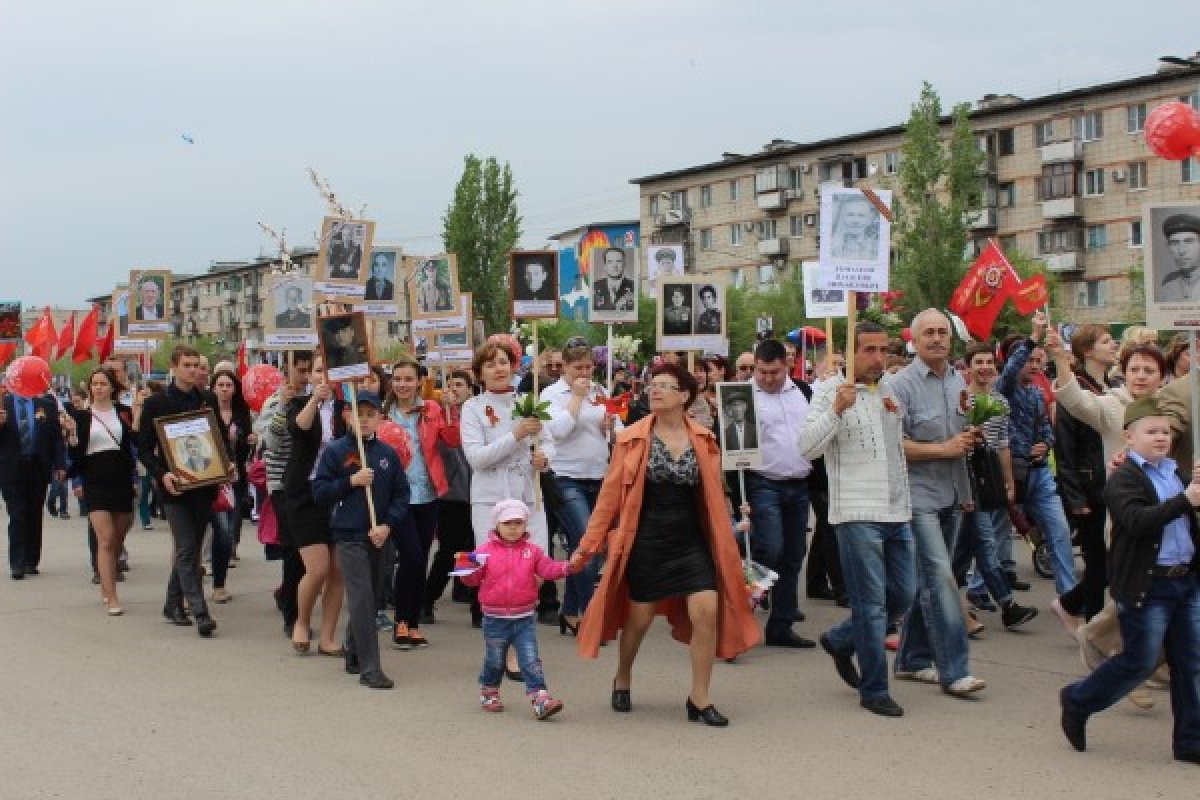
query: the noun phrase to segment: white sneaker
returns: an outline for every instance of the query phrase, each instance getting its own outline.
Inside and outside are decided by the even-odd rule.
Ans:
[[[895,671],[895,677],[900,680],[906,680],[931,684],[939,684],[939,676],[936,667],[927,667],[920,670],[914,671]]]
[[[946,688],[947,692],[953,695],[961,697],[980,691],[986,688],[986,681],[969,675],[955,681]]]

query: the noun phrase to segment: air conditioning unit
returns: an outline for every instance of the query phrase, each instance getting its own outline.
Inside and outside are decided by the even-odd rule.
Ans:
[[[798,168],[802,174],[809,174],[811,171],[811,166],[807,163],[801,163]]]
[[[784,192],[785,199],[789,201],[794,200],[802,200],[804,193],[802,189],[789,189]]]
[[[817,223],[817,214],[805,214],[803,220],[805,225],[811,227],[815,226]]]
[[[1114,169],[1111,174],[1112,180],[1116,182],[1121,182],[1125,181],[1126,177],[1126,171],[1119,169]]]
[[[873,175],[877,174],[879,170],[879,166],[877,162],[870,162],[868,166],[868,174]]]

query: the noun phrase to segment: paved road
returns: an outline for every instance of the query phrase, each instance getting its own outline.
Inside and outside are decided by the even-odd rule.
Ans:
[[[443,602],[438,625],[428,627],[431,649],[405,653],[385,648],[384,667],[398,684],[392,692],[369,691],[341,671],[340,659],[295,656],[282,636],[270,594],[278,568],[262,560],[251,536],[228,583],[236,598],[227,606],[213,606],[221,628],[211,642],[166,624],[160,615],[169,549],[165,525],[130,536],[132,570],[121,588],[126,617],[107,619],[88,577],[83,524],[48,519],[42,574],[19,583],[0,579],[0,798],[393,798],[728,798],[732,797],[1055,798],[1196,798],[1200,771],[1170,760],[1168,697],[1147,713],[1125,703],[1092,721],[1089,753],[1071,752],[1058,730],[1056,689],[1081,670],[1075,649],[1047,611],[1020,635],[992,629],[972,649],[973,670],[990,684],[975,700],[956,700],[931,687],[902,683],[893,692],[908,714],[901,720],[882,719],[861,710],[822,652],[758,649],[732,665],[718,664],[713,696],[733,725],[720,731],[685,722],[683,703],[688,688],[687,651],[670,640],[662,622],[652,630],[635,673],[633,714],[616,715],[607,708],[614,653],[609,647],[597,661],[582,661],[555,628],[541,628],[542,653],[550,686],[566,702],[565,712],[547,723],[533,720],[515,686],[503,687],[509,711],[487,716],[477,708],[475,684],[483,648],[464,607]],[[807,601],[810,620],[799,628],[811,636],[843,614],[829,603]],[[1032,598],[1045,609],[1051,585],[1038,579]]]

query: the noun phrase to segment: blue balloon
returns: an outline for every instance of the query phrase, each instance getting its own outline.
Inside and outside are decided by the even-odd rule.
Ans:
[[[791,331],[786,334],[786,339],[793,344],[800,345],[802,344],[802,330],[798,328]]]

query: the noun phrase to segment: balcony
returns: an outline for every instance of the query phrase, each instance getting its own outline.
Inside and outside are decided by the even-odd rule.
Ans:
[[[1077,138],[1070,140],[1046,144],[1040,148],[1041,162],[1045,164],[1059,162],[1078,161],[1083,159],[1083,142]]]
[[[243,291],[243,296],[247,299],[256,299],[258,296],[258,287],[253,285],[247,285]]]
[[[996,207],[985,207],[975,211],[969,211],[964,213],[963,218],[968,229],[973,231],[990,230],[997,228],[998,224],[998,216]]]
[[[766,211],[780,210],[786,207],[788,198],[785,190],[781,189],[776,189],[769,191],[760,193],[756,195],[758,209]]]
[[[1048,271],[1056,273],[1065,273],[1078,272],[1084,270],[1084,254],[1079,251],[1067,251],[1057,253],[1047,254],[1043,256]]]
[[[690,220],[690,215],[686,210],[678,209],[669,209],[664,212],[655,216],[654,221],[655,226],[659,228],[667,228],[683,226],[687,225]]]
[[[253,327],[259,325],[259,313],[250,311],[244,314],[242,318],[243,325],[246,327]]]
[[[178,315],[182,313],[182,309],[183,305],[181,300],[175,300],[172,304],[172,312],[174,315]]]
[[[766,256],[786,256],[788,253],[788,239],[780,237],[760,240],[757,245],[757,251],[759,255]]]
[[[193,312],[198,311],[199,307],[199,299],[196,297],[192,297],[188,302],[187,306],[189,311]]]
[[[1065,197],[1042,201],[1042,215],[1044,219],[1064,219],[1082,216],[1082,205],[1079,197]]]

